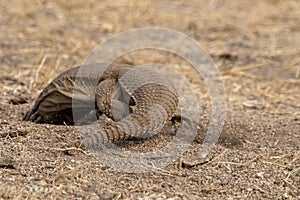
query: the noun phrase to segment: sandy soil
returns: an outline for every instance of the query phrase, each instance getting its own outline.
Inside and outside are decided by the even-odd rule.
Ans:
[[[0,82],[1,87],[0,140],[0,199],[177,199],[300,199],[300,65],[300,45],[299,36],[300,2],[295,0],[279,1],[275,0],[255,1],[168,1],[109,1],[89,1],[85,3],[78,1],[68,3],[58,0],[50,1],[23,1],[12,0],[0,2],[0,23],[1,27],[0,42],[1,67]],[[42,89],[59,73],[80,63],[97,44],[122,31],[134,28],[150,26],[169,28],[185,33],[200,43],[218,66],[224,82],[228,104],[226,122],[219,142],[206,160],[195,161],[197,149],[201,146],[209,121],[209,97],[204,82],[188,67],[181,67],[182,73],[192,82],[201,104],[201,123],[198,130],[198,135],[188,151],[172,164],[162,169],[140,174],[118,172],[103,164],[93,157],[85,148],[74,145],[79,139],[76,128],[46,124],[38,124],[22,121],[22,116],[31,106]],[[150,52],[151,56],[141,53],[124,56],[123,61],[138,64],[152,62],[182,66],[188,65],[171,55]],[[173,135],[166,132],[147,140],[131,140],[118,145],[129,151],[137,151],[146,152],[163,145]]]

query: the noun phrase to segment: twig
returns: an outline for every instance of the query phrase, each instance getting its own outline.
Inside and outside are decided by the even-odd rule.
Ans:
[[[223,164],[236,165],[244,166],[248,164],[246,163],[242,163],[228,162],[218,162],[218,164]]]
[[[286,166],[275,162],[263,161],[263,163],[271,165],[273,165],[281,167],[286,168]]]
[[[89,155],[89,153],[88,153],[82,149],[81,148],[73,147],[69,147],[67,148],[50,148],[50,150],[65,151],[69,151],[76,150],[81,152],[85,154],[85,155]]]
[[[287,181],[289,177],[293,174],[298,173],[296,172],[300,171],[300,166],[296,168],[289,172],[288,176],[286,177],[285,181]]]
[[[78,168],[74,167],[76,168],[71,168],[69,171],[65,172],[64,172],[55,177],[54,181],[52,182],[55,182],[62,177],[63,177],[72,173],[73,173],[73,172],[78,170]]]
[[[39,77],[39,73],[45,62],[48,56],[46,55],[44,55],[35,73],[35,79],[30,82],[29,90],[30,89],[31,90],[35,85]]]
[[[221,71],[221,75],[225,75],[241,71],[244,71],[250,69],[257,68],[265,66],[269,64],[268,62],[264,63],[257,63],[249,65],[243,66],[236,66],[226,70]]]

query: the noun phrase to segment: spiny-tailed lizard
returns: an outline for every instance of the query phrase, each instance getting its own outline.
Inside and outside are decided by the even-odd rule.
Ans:
[[[127,139],[132,136],[138,137],[149,132],[156,132],[170,120],[171,120],[178,106],[178,100],[176,92],[170,81],[156,71],[150,69],[140,70],[136,67],[120,64],[111,65],[104,71],[106,64],[97,63],[73,68],[64,72],[56,77],[40,94],[32,108],[25,115],[23,119],[27,121],[31,121],[39,123],[66,124],[76,124],[73,115],[74,112],[83,118],[91,111],[90,108],[95,110],[98,116],[105,116],[112,119],[111,123],[105,124],[85,140],[91,146],[104,143],[108,141],[113,142]]]

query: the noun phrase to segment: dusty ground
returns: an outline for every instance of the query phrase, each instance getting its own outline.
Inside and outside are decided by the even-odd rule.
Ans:
[[[38,198],[69,199],[149,199],[296,199],[300,199],[300,78],[300,25],[300,1],[285,1],[270,0],[260,1],[142,1],[104,1],[98,2],[94,1],[66,3],[60,0],[50,1],[23,1],[11,0],[0,2],[0,23],[1,27],[0,42],[1,67],[0,82],[1,87],[0,142],[0,199],[34,199]],[[128,29],[153,26],[175,29],[189,35],[203,46],[219,67],[225,87],[228,102],[226,123],[218,144],[207,160],[190,167],[184,160],[193,159],[196,151],[200,146],[208,123],[209,99],[204,82],[194,77],[190,68],[184,68],[183,72],[195,86],[202,108],[201,121],[203,127],[198,129],[199,135],[188,152],[183,157],[166,168],[143,174],[128,174],[115,171],[99,162],[83,148],[75,149],[73,145],[78,139],[76,129],[62,126],[21,122],[22,115],[32,104],[41,90],[58,73],[80,63],[97,44],[115,34]],[[133,140],[123,144],[123,148],[143,151],[147,151],[168,140],[169,134],[163,134],[146,141]],[[123,59],[136,64],[145,62],[149,56],[135,55]],[[176,59],[164,58],[152,57],[155,62],[176,64]]]

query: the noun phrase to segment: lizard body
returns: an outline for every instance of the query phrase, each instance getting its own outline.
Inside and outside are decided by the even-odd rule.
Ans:
[[[169,120],[173,117],[178,105],[178,101],[176,92],[170,81],[158,73],[153,70],[140,70],[128,65],[113,65],[104,70],[105,64],[90,64],[90,65],[73,68],[64,72],[55,78],[41,93],[34,104],[31,110],[26,113],[23,119],[27,121],[31,121],[40,123],[67,124],[74,124],[73,112],[79,113],[79,117],[87,115],[92,109],[96,109],[97,115],[104,115],[112,119],[109,123],[103,124],[101,128],[94,130],[92,134],[88,136],[84,139],[85,144],[91,146],[104,143],[108,141],[112,142],[126,139],[132,136],[138,137],[147,133],[157,133],[165,124]]]

